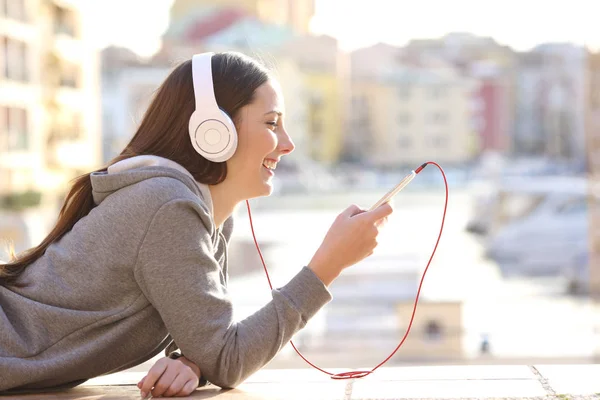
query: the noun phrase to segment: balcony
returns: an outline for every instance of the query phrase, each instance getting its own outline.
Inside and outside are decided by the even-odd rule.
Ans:
[[[24,210],[30,208],[37,207],[41,202],[41,192],[35,191],[27,191],[27,192],[4,194],[6,195],[0,195],[0,210],[19,211]]]
[[[53,31],[55,35],[66,36],[73,38],[77,38],[79,35],[78,29],[79,17],[75,9],[68,7],[64,7],[56,3],[51,5],[52,18],[53,22]]]
[[[87,169],[91,167],[89,144],[82,140],[72,140],[59,138],[54,140],[49,143],[46,153],[46,161],[48,165],[53,168],[78,169]]]

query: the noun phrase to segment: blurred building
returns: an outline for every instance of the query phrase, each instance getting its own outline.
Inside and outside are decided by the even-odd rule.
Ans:
[[[104,51],[103,89],[105,110],[105,160],[111,158],[123,145],[125,139],[130,137],[141,116],[139,106],[134,98],[139,97],[138,88],[144,93],[161,83],[155,79],[166,77],[167,69],[196,53],[207,51],[239,51],[259,60],[271,69],[280,82],[285,100],[285,125],[296,145],[296,149],[282,167],[293,164],[300,167],[308,158],[326,164],[335,163],[339,159],[342,145],[342,128],[345,122],[344,113],[347,109],[343,105],[344,59],[336,40],[325,36],[315,37],[303,33],[308,26],[309,16],[301,18],[306,26],[283,19],[274,21],[272,14],[263,15],[261,10],[266,7],[276,14],[279,6],[287,13],[297,9],[300,16],[310,11],[312,17],[312,1],[254,1],[238,2],[176,1],[171,11],[171,23],[163,38],[163,46],[149,62],[129,62],[133,57],[113,48],[111,55]],[[118,57],[123,57],[124,65],[119,65]],[[116,107],[114,99],[118,99],[120,105]]]
[[[472,62],[476,61],[487,60],[503,67],[510,66],[514,61],[514,54],[510,47],[498,44],[492,37],[482,37],[469,33],[457,32],[449,33],[438,39],[419,39],[411,40],[403,51],[409,56],[430,56],[439,57],[461,69],[466,70]]]
[[[56,207],[61,201],[72,178],[97,166],[100,160],[99,81],[99,71],[96,51],[89,44],[89,35],[85,24],[86,16],[79,1],[5,0],[0,8],[0,192],[4,212],[12,211],[14,221],[20,221],[17,212],[36,207],[41,204]],[[18,250],[33,244],[41,239],[35,229],[21,236],[23,240],[16,246]],[[15,222],[26,230],[28,223]],[[56,217],[54,208],[52,218]]]
[[[600,52],[589,53],[587,58],[586,101],[587,105],[586,120],[587,169],[590,182],[589,187],[592,194],[598,194],[598,188],[600,188]],[[600,300],[600,209],[597,202],[591,201],[595,196],[590,196],[589,209],[589,214],[590,222],[589,226],[590,244],[590,255],[587,261],[587,266],[589,273],[589,281],[591,294],[596,300]]]
[[[511,140],[514,123],[515,104],[516,94],[514,82],[515,53],[510,47],[501,45],[489,37],[482,37],[467,33],[454,32],[437,39],[422,39],[410,41],[404,50],[404,58],[434,57],[441,58],[450,63],[465,76],[469,76],[479,82],[479,87],[473,91],[473,128],[477,134],[476,138],[478,142],[476,147],[478,152],[506,152],[511,151]]]
[[[473,117],[474,127],[477,133],[478,147],[479,152],[488,152],[505,153],[511,150],[511,137],[514,106],[512,97],[513,93],[513,82],[510,74],[497,64],[491,61],[474,61],[470,66],[469,75],[479,83],[473,94]]]
[[[303,92],[300,97],[287,97],[287,104],[291,105],[296,102],[303,103],[306,109],[306,136],[303,143],[305,150],[310,158],[326,165],[332,165],[339,161],[343,145],[343,138],[342,131],[346,121],[346,110],[344,100],[347,96],[347,88],[344,84],[348,78],[347,59],[343,52],[339,49],[337,40],[328,36],[315,36],[305,35],[291,39],[288,43],[281,46],[277,52],[276,57],[292,60],[297,66],[304,84]],[[294,126],[290,125],[290,131],[294,132]]]
[[[389,167],[412,165],[420,163],[427,159],[434,159],[446,164],[460,165],[470,161],[476,153],[475,131],[472,126],[472,95],[477,86],[475,81],[462,75],[450,64],[439,59],[429,58],[418,62],[398,60],[394,63],[379,67],[374,74],[352,73],[352,105],[350,113],[352,120],[353,136],[362,139],[354,141],[361,146],[354,149],[354,157],[363,160],[372,166]],[[363,56],[367,53],[352,54],[352,66],[361,62],[355,59]]]
[[[583,48],[568,44],[546,44],[535,47],[531,52],[519,54],[518,61],[516,83],[517,94],[516,121],[514,133],[514,148],[517,153],[529,155],[544,155],[558,160],[569,161],[583,160],[585,156],[584,118],[585,114],[585,64],[586,56]]]
[[[354,163],[361,162],[366,149],[371,145],[371,127],[369,121],[369,114],[366,108],[366,98],[363,91],[368,90],[369,82],[373,82],[391,66],[396,63],[401,52],[401,48],[383,43],[378,44],[353,51],[349,57],[349,83],[348,96],[350,103],[345,105],[349,123],[345,131],[341,160]],[[363,86],[368,88],[358,88],[359,94],[355,95],[354,91],[358,82],[364,82]]]
[[[170,13],[171,21],[177,21],[177,24],[172,24],[170,32],[177,31],[185,28],[186,23],[192,23],[200,16],[212,8],[236,9],[248,15],[255,17],[262,22],[289,27],[297,33],[305,34],[309,32],[309,26],[315,10],[314,0],[175,0]],[[205,29],[211,29],[211,24],[202,28]]]
[[[586,79],[586,130],[587,148],[588,152],[587,157],[587,171],[593,175],[600,174],[600,52],[595,53],[589,53],[587,58]]]
[[[103,151],[103,163],[107,163],[121,152],[133,136],[155,92],[171,71],[170,66],[158,64],[148,64],[140,62],[135,55],[128,50],[117,48],[107,48],[102,53],[102,113],[103,137],[102,141]]]

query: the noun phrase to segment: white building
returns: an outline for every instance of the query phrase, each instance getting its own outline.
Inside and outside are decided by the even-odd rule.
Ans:
[[[36,244],[45,234],[46,224],[38,229],[23,223],[22,218],[40,207],[28,207],[29,212],[14,214],[15,207],[28,205],[34,206],[40,202],[35,199],[41,195],[41,205],[50,207],[56,219],[55,212],[68,187],[69,182],[77,175],[97,167],[100,159],[99,81],[97,52],[90,44],[90,33],[87,29],[86,15],[80,3],[74,0],[49,1],[33,0],[5,0],[0,3],[0,197],[4,206],[0,229],[0,236],[15,238],[17,250]],[[5,221],[15,221],[12,228]],[[34,193],[23,197],[28,190]]]
[[[538,154],[572,161],[585,159],[585,141],[584,126],[586,106],[585,90],[586,66],[586,54],[583,48],[567,44],[545,44],[536,47],[531,52],[522,54],[519,58],[519,66],[517,72],[517,114],[515,130],[515,151],[526,154]]]
[[[124,50],[107,49],[103,53],[104,66],[102,73],[102,114],[103,124],[102,145],[103,153],[102,157],[104,164],[108,162],[122,151],[133,136],[155,92],[171,71],[169,67],[162,65],[152,65],[136,63],[133,58],[133,54]],[[113,59],[107,63],[109,57]]]

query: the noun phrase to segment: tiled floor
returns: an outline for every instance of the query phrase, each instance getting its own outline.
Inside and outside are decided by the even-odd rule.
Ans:
[[[527,366],[438,366],[381,368],[371,375],[361,379],[336,381],[318,371],[305,369],[299,370],[263,370],[258,372],[234,390],[223,391],[215,387],[200,388],[188,398],[236,400],[241,399],[264,399],[268,400],[283,399],[335,399],[348,400],[371,399],[408,399],[490,398],[589,399],[600,399],[600,365],[541,365],[534,368]],[[144,376],[146,372],[125,372],[89,380],[81,386],[66,392],[38,395],[12,397],[1,397],[2,400],[25,399],[88,399],[140,399],[140,394],[135,384]]]

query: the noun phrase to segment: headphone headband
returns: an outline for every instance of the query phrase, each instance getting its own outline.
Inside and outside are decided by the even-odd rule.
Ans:
[[[214,93],[214,89],[212,75],[212,57],[214,53],[210,52],[208,53],[197,54],[192,57],[192,66],[193,80],[195,99],[196,110],[211,111],[215,111],[218,107]]]
[[[195,102],[195,109],[189,120],[189,131],[190,139],[195,150],[206,159],[215,162],[223,162],[229,159],[235,153],[237,146],[237,133],[234,123],[226,113],[218,107],[215,96],[212,75],[212,57],[214,53],[209,52],[192,56],[192,73]]]

